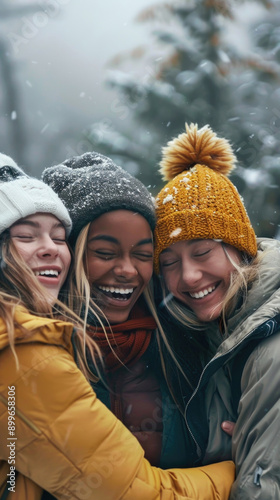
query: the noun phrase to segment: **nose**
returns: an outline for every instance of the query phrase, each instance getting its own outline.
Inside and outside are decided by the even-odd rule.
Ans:
[[[184,284],[185,285],[189,288],[193,288],[194,287],[198,284],[202,277],[202,272],[198,264],[193,262],[183,261],[182,266],[182,271],[181,278]]]
[[[123,257],[119,259],[114,268],[114,272],[116,276],[116,277],[129,279],[135,277],[138,273],[138,272],[130,257]]]
[[[56,243],[49,235],[46,235],[41,238],[40,246],[37,251],[38,255],[41,257],[56,256],[59,252],[58,247]]]

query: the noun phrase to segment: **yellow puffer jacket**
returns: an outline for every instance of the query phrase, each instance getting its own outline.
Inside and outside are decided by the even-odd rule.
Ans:
[[[162,470],[151,466],[143,457],[143,451],[137,440],[96,397],[92,389],[75,364],[71,341],[72,327],[70,323],[36,317],[19,307],[14,320],[32,333],[26,338],[18,328],[16,332],[16,350],[21,370],[16,369],[15,359],[9,346],[5,323],[0,319],[0,499],[7,485],[11,488],[8,499],[19,500],[40,500],[43,488],[60,500],[161,500],[226,500],[229,495],[230,487],[234,479],[234,466],[231,461],[194,469]],[[18,472],[13,488],[14,464]],[[15,426],[13,419],[13,407],[15,407]]]

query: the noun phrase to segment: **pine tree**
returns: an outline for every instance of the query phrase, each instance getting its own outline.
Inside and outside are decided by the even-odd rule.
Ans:
[[[277,5],[267,1],[262,2],[266,18],[250,28],[252,48],[249,55],[240,52],[225,35],[228,26],[235,23],[235,13],[232,2],[225,0],[182,0],[171,4],[160,4],[145,10],[138,17],[138,22],[150,22],[154,26],[153,35],[155,42],[144,51],[134,50],[131,55],[140,69],[133,74],[113,70],[108,80],[109,85],[118,91],[119,99],[114,103],[113,110],[118,117],[117,129],[99,124],[93,124],[88,135],[94,149],[107,154],[142,180],[155,193],[162,187],[157,171],[162,146],[169,140],[184,130],[184,122],[197,123],[200,127],[208,123],[219,134],[227,138],[232,142],[240,165],[231,178],[243,195],[256,232],[263,236],[275,236],[280,219],[280,202],[276,187],[280,182],[279,156],[280,112],[279,103],[280,51],[280,34],[279,29],[280,13]],[[125,58],[118,57],[117,62],[125,68]],[[254,3],[248,2],[239,2],[240,8],[245,5]]]

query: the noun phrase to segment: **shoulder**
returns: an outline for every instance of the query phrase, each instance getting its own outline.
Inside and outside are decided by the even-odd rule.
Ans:
[[[266,371],[271,371],[276,370],[277,377],[280,377],[280,371],[277,370],[280,368],[280,330],[276,330],[278,331],[268,337],[261,340],[252,348],[252,352],[248,356],[246,364],[245,362],[245,367],[252,369],[260,374]]]
[[[275,405],[279,405],[280,397],[280,386],[279,381],[280,375],[280,333],[279,331],[273,335],[260,341],[249,354],[244,366],[240,381],[241,394],[239,411],[245,410],[247,412],[249,408],[253,413],[257,413],[257,408],[266,408],[266,412]]]
[[[25,309],[21,307],[17,307],[14,316],[15,332],[15,336],[14,341],[15,345],[38,343],[48,345],[53,345],[62,347],[68,351],[73,355],[72,336],[74,328],[72,323],[57,319],[53,319],[46,317],[41,317],[31,314]],[[0,320],[0,350],[9,345],[9,338],[7,328],[3,320]]]
[[[74,357],[74,351],[72,343],[72,338],[73,326],[69,323],[61,321],[38,317],[30,314],[25,310],[19,307],[15,314],[15,326],[14,353],[10,346],[9,334],[3,319],[0,323],[0,378],[5,387],[15,383],[20,380],[24,380],[27,386],[31,380],[36,379],[36,384],[39,379],[38,374],[44,372],[46,376],[52,376],[53,370],[57,370],[57,374],[72,371],[76,365]]]

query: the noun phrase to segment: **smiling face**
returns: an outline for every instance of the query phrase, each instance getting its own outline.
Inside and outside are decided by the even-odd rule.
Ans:
[[[54,216],[50,214],[38,213],[22,219],[15,223],[10,229],[10,235],[17,250],[25,262],[32,270],[40,283],[56,298],[67,276],[71,260],[70,252],[65,237],[65,229],[61,222]]]
[[[126,321],[132,308],[150,280],[153,272],[153,245],[151,229],[145,218],[139,214],[126,210],[117,210],[103,214],[91,223],[89,230],[86,255],[86,271],[93,297],[101,308],[111,324],[117,324]]]
[[[213,321],[219,317],[222,309],[222,302],[227,292],[230,285],[230,275],[234,271],[234,267],[227,256],[221,243],[213,240],[206,239],[200,240],[180,241],[172,245],[160,254],[160,264],[163,277],[168,290],[180,301],[189,307],[195,314],[200,321],[205,322]],[[231,246],[225,245],[226,250],[232,260],[237,264],[241,262],[241,256],[239,251]]]

